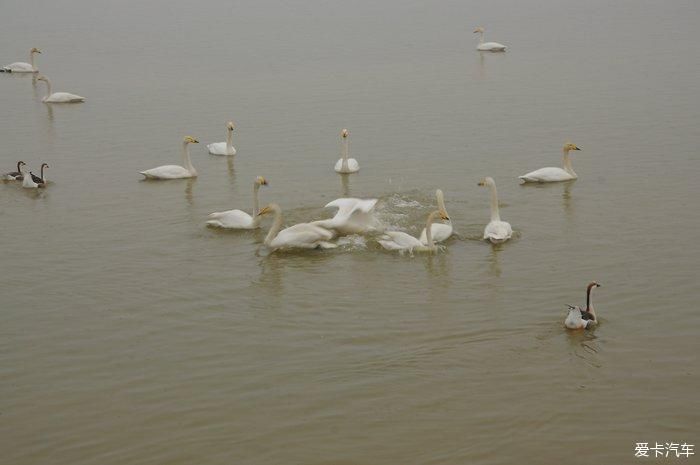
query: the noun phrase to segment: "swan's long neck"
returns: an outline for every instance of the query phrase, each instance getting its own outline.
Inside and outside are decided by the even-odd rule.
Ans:
[[[227,153],[231,154],[233,149],[232,142],[232,138],[233,130],[229,129],[228,129],[227,134],[226,149]]]
[[[586,311],[590,312],[593,316],[595,320],[597,320],[597,316],[595,312],[595,310],[593,306],[591,293],[594,286],[589,286],[587,290],[587,294]]]
[[[20,162],[18,162],[17,165],[17,172],[21,173],[19,174],[22,175],[23,173],[21,166],[22,168],[22,166]]]
[[[482,32],[477,33],[479,34],[479,44],[483,44],[484,43],[484,39],[483,37],[484,33]]]
[[[259,217],[257,216],[259,212],[259,204],[258,193],[260,186],[260,185],[257,181],[254,183],[253,192],[253,216],[255,221],[259,222]]]
[[[278,206],[273,206],[272,208],[274,212],[275,216],[273,223],[264,241],[265,246],[270,246],[272,240],[276,237],[280,230],[282,225],[283,220],[281,210]]]
[[[432,224],[434,223],[435,217],[440,213],[436,211],[431,213],[428,217],[426,224],[426,242],[428,248],[433,248],[435,245],[433,241],[432,234]]]
[[[36,69],[34,61],[34,56],[35,52],[34,51],[30,51],[30,58],[29,60],[30,64],[33,69]]]
[[[47,98],[52,95],[52,87],[50,81],[45,76],[44,82],[46,83],[47,89],[47,93],[46,98]]]
[[[40,176],[43,182],[46,182],[46,177],[45,179],[44,173],[45,165],[42,165],[41,167]]]
[[[343,139],[342,144],[341,152],[342,158],[342,166],[341,170],[345,172],[349,170],[348,162],[349,148],[349,140],[347,137]]]
[[[445,207],[444,198],[443,192],[439,189],[436,191],[436,195],[438,207],[442,213],[443,213],[447,216],[449,216]]]
[[[495,184],[491,183],[489,185],[491,192],[491,206],[490,204],[491,212],[491,221],[500,221],[499,207],[498,202],[498,197],[497,190]]]
[[[196,174],[196,171],[191,162],[188,145],[190,143],[186,142],[183,142],[183,166],[192,174]]]
[[[572,167],[571,159],[569,155],[569,150],[564,150],[563,153],[563,169],[570,174],[575,177],[577,177],[577,176]]]

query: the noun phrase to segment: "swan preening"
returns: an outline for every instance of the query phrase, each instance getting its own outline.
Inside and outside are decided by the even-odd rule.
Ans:
[[[448,216],[440,210],[435,210],[428,215],[426,226],[426,244],[424,244],[418,239],[404,232],[398,231],[386,231],[383,237],[378,241],[381,246],[388,250],[399,250],[400,252],[407,251],[411,253],[415,251],[422,252],[432,252],[437,250],[437,246],[434,242],[432,236],[432,226],[434,222],[438,217],[444,220],[449,220]]]
[[[563,168],[553,167],[546,167],[528,173],[518,177],[525,182],[538,182],[540,183],[565,181],[577,179],[577,175],[573,170],[569,153],[571,150],[578,151],[582,150],[573,143],[566,143],[563,147]]]
[[[336,163],[334,168],[337,173],[344,174],[349,174],[359,171],[359,163],[353,158],[348,158],[349,152],[349,132],[346,128],[341,131],[341,158]]]
[[[190,136],[184,136],[182,147],[183,155],[183,166],[175,165],[166,165],[139,172],[148,179],[176,179],[196,177],[197,173],[191,162],[188,146],[191,143],[199,143],[198,140]]]
[[[227,211],[211,213],[209,216],[210,220],[206,222],[207,225],[215,227],[231,229],[253,229],[258,228],[260,223],[259,208],[258,192],[260,187],[268,185],[267,180],[261,176],[257,176],[253,184],[253,205],[252,216],[241,210],[236,209]]]
[[[495,42],[483,42],[484,28],[482,27],[477,27],[473,32],[479,34],[479,43],[476,50],[483,51],[502,52],[506,50],[506,46],[502,44]]]
[[[490,205],[491,213],[491,220],[485,228],[483,239],[489,240],[492,243],[496,244],[504,242],[511,238],[512,234],[512,228],[509,223],[501,220],[499,212],[498,197],[495,182],[492,177],[486,177],[477,184],[480,186],[489,186],[491,193],[491,201]]]
[[[42,75],[36,78],[39,81],[44,81],[47,86],[47,95],[43,98],[43,102],[48,103],[80,103],[85,101],[85,98],[81,96],[69,93],[63,92],[58,92],[52,93],[52,87],[50,82],[46,76]]]
[[[217,155],[226,155],[230,156],[236,154],[236,150],[232,144],[232,135],[235,128],[235,124],[230,120],[227,124],[227,138],[226,142],[220,142],[208,144],[207,147],[210,154]]]
[[[325,208],[339,208],[334,217],[330,219],[313,221],[310,224],[322,227],[326,229],[332,230],[338,235],[360,234],[370,232],[383,231],[383,227],[374,215],[373,211],[378,199],[339,198],[325,205]]]
[[[15,73],[35,73],[39,70],[35,67],[34,58],[34,54],[38,53],[39,54],[43,53],[37,48],[31,48],[29,58],[30,63],[22,62],[18,62],[12,63],[1,68],[0,72]]]
[[[323,248],[333,248],[337,247],[334,243],[327,242],[334,237],[334,233],[322,227],[308,223],[302,223],[291,226],[281,230],[283,219],[281,209],[279,205],[272,203],[262,209],[258,214],[260,216],[271,213],[275,215],[273,223],[264,241],[265,246],[273,250],[291,248],[302,248],[306,249]]]
[[[27,164],[21,160],[17,162],[17,171],[9,172],[2,175],[2,179],[12,181],[22,181],[24,174],[21,168]]]
[[[448,239],[453,234],[453,228],[450,220],[448,223],[433,223],[431,228],[433,242],[442,242]],[[449,218],[444,202],[444,196],[442,190],[438,189],[436,192],[436,196],[438,208],[443,215]],[[426,245],[428,244],[426,230],[424,228],[419,238],[420,242]]]
[[[593,306],[591,293],[593,288],[600,287],[602,286],[596,282],[590,282],[587,287],[586,309],[584,310],[577,306],[568,305],[569,309],[569,313],[565,320],[565,327],[569,329],[587,329],[597,325],[598,321],[596,313]]]

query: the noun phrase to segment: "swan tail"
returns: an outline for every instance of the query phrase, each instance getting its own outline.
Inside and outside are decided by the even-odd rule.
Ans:
[[[223,225],[220,221],[216,220],[208,220],[210,221],[206,221],[206,225],[212,227],[217,227],[222,228],[223,226]]]
[[[10,69],[4,68],[0,68],[0,72],[2,72],[11,73],[12,71]]]
[[[322,249],[333,249],[338,247],[337,244],[335,244],[325,241],[321,241],[318,243],[318,247]]]

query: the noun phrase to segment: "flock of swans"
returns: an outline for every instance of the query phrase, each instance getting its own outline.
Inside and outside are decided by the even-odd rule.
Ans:
[[[439,188],[436,192],[437,208],[429,213],[425,226],[418,238],[401,231],[387,230],[373,213],[378,199],[340,198],[326,204],[324,208],[336,208],[337,212],[332,218],[296,224],[285,228],[281,207],[276,202],[259,209],[258,189],[269,184],[263,176],[257,176],[253,183],[253,208],[251,214],[239,209],[211,213],[205,224],[210,227],[244,230],[260,228],[263,215],[274,215],[273,222],[264,240],[264,245],[272,251],[280,249],[328,249],[337,247],[333,240],[341,236],[357,234],[378,234],[377,243],[386,250],[412,253],[417,252],[433,253],[438,250],[438,243],[447,241],[453,235],[453,227],[444,202],[444,194]],[[495,180],[486,176],[477,185],[489,188],[491,217],[483,232],[483,239],[495,244],[501,244],[509,240],[513,234],[512,226],[500,217],[498,197]],[[169,180],[198,177],[198,173],[191,162],[189,144],[199,144],[198,139],[187,135],[182,142],[182,165],[164,165],[139,172],[148,180]],[[570,152],[581,150],[575,144],[567,143],[563,146],[563,167],[546,167],[518,176],[522,182],[548,183],[575,180],[577,176],[572,167]],[[39,75],[34,59],[35,54],[42,54],[38,48],[31,48],[29,62],[16,62],[0,68],[0,72],[13,73],[33,73],[37,81],[46,82],[48,94],[42,100],[46,103],[78,103],[86,101],[84,97],[64,92],[53,93],[50,81],[44,75]],[[569,305],[569,313],[565,320],[565,327],[571,329],[585,329],[594,326],[598,321],[591,300],[591,290],[601,285],[593,281],[587,288],[586,309]],[[2,179],[9,181],[21,181],[24,188],[46,187],[47,181],[44,171],[48,164],[42,163],[40,176],[22,171],[26,162],[18,161],[16,170],[2,175]],[[338,174],[347,175],[358,172],[360,168],[358,161],[349,157],[349,130],[341,129],[341,156],[334,165],[334,169]],[[233,143],[234,122],[227,122],[227,141],[207,144],[207,150],[211,155],[230,156],[237,155]],[[506,46],[496,42],[483,42],[484,27],[477,27],[473,32],[479,34],[478,51],[505,52]]]

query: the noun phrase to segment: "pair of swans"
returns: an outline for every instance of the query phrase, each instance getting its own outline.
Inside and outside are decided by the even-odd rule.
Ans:
[[[192,136],[184,136],[182,147],[183,157],[183,166],[175,165],[165,165],[139,172],[147,179],[155,179],[164,180],[188,178],[197,177],[197,172],[191,162],[188,145],[192,143],[198,144],[200,142]]]
[[[530,172],[519,177],[524,183],[533,182],[541,183],[567,181],[577,179],[578,175],[574,172],[569,154],[570,151],[580,151],[581,149],[572,143],[566,143],[563,147],[563,168],[553,167],[546,167]]]
[[[209,226],[230,229],[255,229],[259,227],[261,218],[259,215],[259,205],[258,192],[261,186],[267,186],[268,182],[264,177],[259,176],[255,178],[253,186],[253,212],[252,216],[244,211],[237,209],[220,212],[214,212],[209,215],[210,220],[205,223]]]
[[[37,48],[30,49],[29,63],[23,62],[15,62],[0,68],[0,72],[13,73],[34,73],[38,72],[34,62],[34,55],[43,53]]]
[[[484,42],[483,36],[484,34],[484,27],[477,27],[473,32],[479,34],[479,43],[476,49],[480,51],[503,52],[506,50],[506,46],[502,44],[495,42]]]
[[[227,138],[226,142],[220,142],[208,144],[207,148],[210,154],[214,155],[231,156],[236,154],[236,150],[232,144],[232,140],[233,132],[235,128],[235,124],[230,120],[227,124]]]
[[[334,168],[337,173],[342,174],[349,174],[359,172],[359,163],[353,158],[349,158],[349,132],[346,128],[341,131],[341,158],[336,163]]]
[[[491,220],[484,229],[483,239],[487,240],[494,244],[503,243],[512,237],[512,228],[509,223],[501,220],[499,210],[497,189],[494,179],[490,177],[485,177],[477,185],[484,187],[489,187],[491,192],[491,200],[490,204],[491,214]]]
[[[598,282],[590,282],[587,287],[587,292],[586,309],[584,310],[577,306],[568,305],[569,311],[564,323],[565,327],[569,329],[589,329],[598,324],[598,321],[596,313],[592,303],[591,293],[593,288],[602,287]]]
[[[49,168],[49,165],[46,163],[42,163],[41,167],[40,176],[41,177],[37,176],[30,171],[28,175],[24,175],[22,181],[23,181],[22,186],[24,188],[40,188],[45,187],[48,181],[44,173],[45,168]]]
[[[432,223],[431,228],[432,240],[435,242],[442,242],[448,239],[453,234],[453,228],[450,220],[446,223]],[[444,202],[444,196],[442,190],[438,189],[436,191],[436,198],[439,211],[444,214],[445,217],[449,218]],[[427,233],[427,229],[424,228],[419,238],[420,242],[425,245],[428,245]]]
[[[406,251],[412,254],[414,252],[433,252],[437,250],[437,246],[432,236],[432,227],[437,218],[448,221],[450,220],[446,213],[440,210],[436,210],[431,212],[428,216],[424,232],[426,233],[426,240],[424,244],[421,240],[401,231],[386,231],[384,235],[377,241],[383,248],[393,251],[397,250],[402,253]]]
[[[47,94],[42,100],[46,103],[81,103],[85,101],[84,97],[78,95],[65,92],[58,92],[52,93],[52,88],[51,83],[47,77],[43,75],[37,77],[37,81],[42,81],[46,83],[47,87]]]

